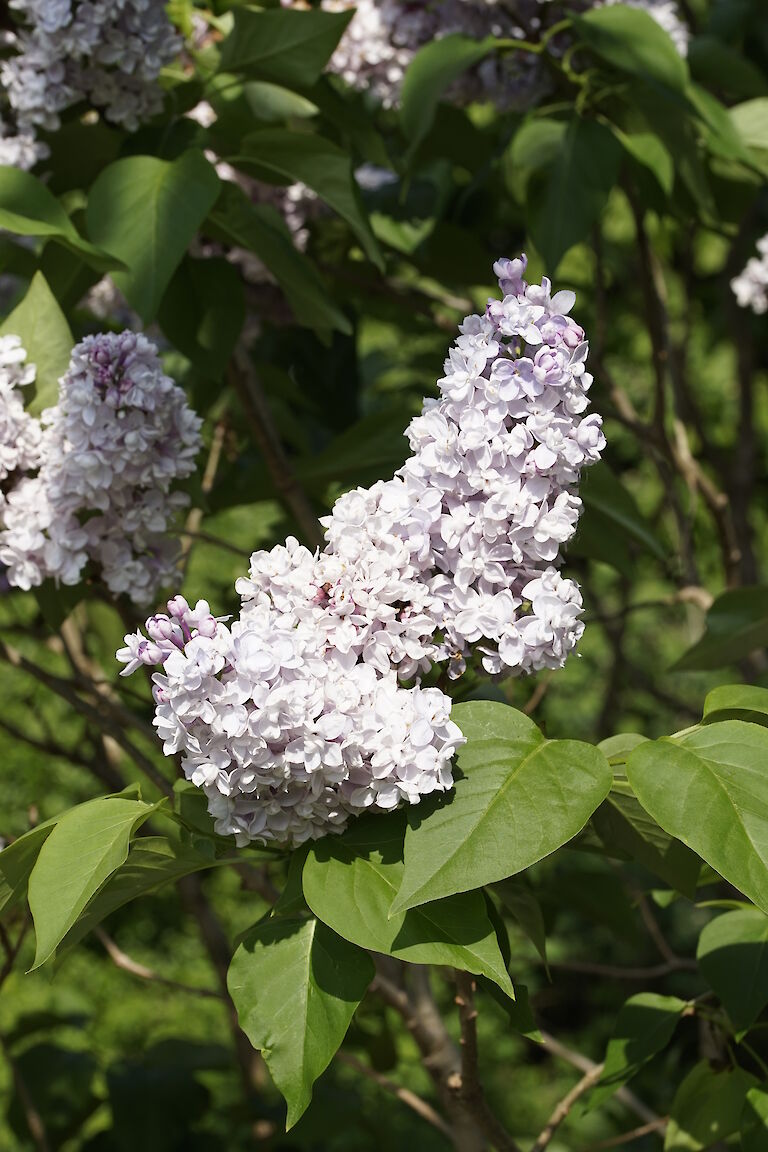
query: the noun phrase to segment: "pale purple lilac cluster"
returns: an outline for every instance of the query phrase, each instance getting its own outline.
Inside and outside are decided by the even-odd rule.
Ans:
[[[756,242],[758,255],[750,258],[741,273],[731,280],[731,288],[740,307],[750,308],[755,314],[762,315],[768,312],[768,233]]]
[[[74,348],[68,370],[60,381],[58,405],[44,411],[37,427],[37,455],[20,476],[17,468],[0,512],[0,557],[10,586],[27,590],[50,578],[69,586],[80,582],[89,564],[114,595],[126,594],[139,606],[151,602],[161,588],[176,580],[179,545],[174,530],[180,512],[189,502],[188,494],[173,489],[176,482],[192,474],[200,444],[200,421],[187,404],[184,392],[163,374],[155,347],[141,335],[126,332],[88,336]]]
[[[41,443],[42,435],[39,422],[29,415],[24,406],[24,394],[19,390],[35,383],[35,366],[26,363],[26,352],[18,335],[0,336],[0,519],[7,493],[18,478],[38,468],[41,461]]]
[[[372,91],[385,108],[397,105],[405,72],[419,49],[436,39],[456,34],[479,40],[487,37],[527,39],[527,32],[519,19],[523,14],[527,28],[539,26],[539,0],[372,0],[321,0],[321,8],[333,12],[354,11],[354,15],[330,61],[330,69],[339,74],[353,87]],[[485,100],[503,108],[522,108],[532,103],[534,94],[542,89],[544,76],[535,56],[513,53],[505,55],[491,54],[453,87],[449,97],[463,104],[471,100]],[[305,0],[281,0],[283,7],[306,8]]]
[[[597,460],[604,445],[599,416],[584,415],[591,378],[585,368],[587,346],[582,328],[569,316],[574,294],[524,282],[525,257],[495,264],[503,299],[489,302],[486,313],[466,318],[447,360],[438,398],[428,400],[407,431],[413,454],[393,478],[342,495],[325,521],[327,547],[314,553],[294,540],[252,555],[249,576],[236,582],[242,611],[231,627],[212,617],[205,601],[192,610],[180,597],[169,603],[169,615],[152,617],[118,654],[129,673],[141,664],[161,667],[154,677],[157,727],[169,756],[181,751],[185,776],[205,790],[218,832],[246,840],[299,842],[343,827],[349,814],[390,809],[451,785],[450,759],[462,736],[449,718],[450,700],[440,689],[419,687],[419,675],[439,663],[455,678],[473,661],[490,673],[520,673],[561,666],[582,634],[580,589],[556,569],[560,548],[574,532],[582,503],[575,492],[581,468]]]
[[[19,25],[4,37],[10,53],[0,64],[0,80],[7,118],[15,124],[15,132],[0,124],[0,161],[20,167],[30,168],[46,151],[36,140],[38,130],[57,130],[63,110],[83,102],[102,113],[108,120],[132,131],[162,109],[162,92],[158,82],[162,68],[179,53],[182,43],[167,17],[164,0],[9,0],[9,7]]]

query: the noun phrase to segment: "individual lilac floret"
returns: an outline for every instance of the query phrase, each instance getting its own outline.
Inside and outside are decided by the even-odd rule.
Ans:
[[[750,258],[742,272],[738,276],[731,280],[731,288],[735,295],[739,306],[749,308],[758,315],[762,315],[768,312],[768,234],[759,239],[757,243],[758,256]]]
[[[193,609],[178,595],[168,603],[168,614],[148,619],[145,632],[126,637],[126,646],[117,653],[127,675],[141,664],[162,666],[153,678],[157,728],[167,756],[180,752],[186,777],[205,791],[217,831],[244,844],[252,840],[295,844],[343,829],[350,815],[371,811],[385,812],[452,785],[450,760],[463,738],[449,716],[451,702],[439,689],[400,688],[394,671],[381,672],[332,644],[321,630],[295,616],[267,606],[244,613],[230,628],[200,600]],[[297,541],[288,541],[288,551],[296,551]]]
[[[521,673],[561,666],[582,634],[580,589],[558,572],[559,550],[574,532],[581,506],[576,490],[581,468],[597,460],[604,445],[599,416],[584,416],[590,383],[584,332],[570,316],[573,292],[552,293],[550,283],[527,285],[525,257],[495,264],[504,299],[489,302],[485,315],[467,317],[446,363],[439,398],[428,400],[408,431],[413,455],[392,479],[343,494],[325,520],[327,546],[314,554],[295,540],[252,555],[249,576],[237,581],[242,611],[230,628],[213,618],[205,601],[192,610],[180,596],[169,602],[167,616],[155,616],[117,654],[127,673],[144,663],[162,669],[153,676],[157,726],[167,756],[180,752],[186,777],[205,790],[218,832],[249,840],[297,843],[343,828],[349,815],[366,810],[386,811],[451,786],[450,758],[463,737],[449,718],[451,700],[438,689],[402,686],[440,662],[456,677],[473,661],[491,673]]]
[[[34,476],[25,476],[7,497],[0,537],[0,561],[7,566],[10,585],[28,589],[51,577],[65,584],[78,583],[90,561],[113,594],[128,594],[138,605],[150,602],[160,588],[176,579],[178,546],[174,533],[180,510],[189,503],[187,494],[173,490],[174,483],[192,474],[200,444],[200,420],[187,404],[184,392],[163,374],[156,348],[141,335],[126,332],[86,337],[73,351],[68,371],[60,381],[59,404],[43,413],[39,472]]]

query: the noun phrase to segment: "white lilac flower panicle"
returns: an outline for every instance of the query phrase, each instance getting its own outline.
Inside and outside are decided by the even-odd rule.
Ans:
[[[0,128],[0,155],[6,163],[28,168],[47,153],[34,139],[38,130],[57,130],[63,110],[83,102],[102,113],[107,120],[133,131],[162,109],[162,91],[158,82],[162,68],[178,54],[183,44],[167,17],[164,0],[9,0],[8,6],[18,25],[3,37],[8,54],[0,63],[0,87],[5,111],[17,129]]]
[[[351,87],[372,92],[385,108],[397,106],[405,72],[419,49],[437,39],[456,34],[479,40],[488,37],[526,39],[525,27],[536,29],[540,24],[540,0],[356,0],[321,0],[321,8],[331,12],[353,11],[354,15],[330,60],[330,69],[340,75]],[[512,53],[504,56],[491,54],[451,87],[448,98],[460,103],[485,99],[502,108],[529,106],[535,93],[541,91],[544,75],[535,57],[528,54]],[[306,0],[281,0],[282,7],[306,8]]]
[[[40,465],[42,432],[39,422],[26,411],[24,405],[25,398],[21,389],[34,383],[36,374],[35,365],[26,363],[26,352],[19,337],[14,335],[0,336],[0,510],[5,502],[5,496],[11,485],[20,475],[36,470]]]
[[[295,541],[253,554],[248,577],[237,581],[241,612],[233,625],[212,617],[205,601],[192,609],[180,598],[170,602],[168,614],[151,618],[117,655],[129,673],[141,664],[160,667],[153,677],[157,725],[167,755],[181,753],[185,775],[205,790],[218,832],[252,840],[295,843],[343,828],[350,814],[389,810],[451,786],[450,758],[463,737],[450,719],[450,700],[440,689],[420,687],[418,675],[441,663],[454,678],[471,662],[492,674],[517,674],[561,666],[582,634],[580,589],[558,571],[560,547],[573,535],[581,506],[576,490],[581,469],[597,460],[604,445],[600,417],[585,414],[591,377],[586,370],[587,346],[582,328],[568,315],[575,300],[571,291],[552,294],[549,282],[526,284],[524,258],[495,264],[503,299],[490,301],[485,314],[466,318],[449,356],[437,398],[428,400],[408,431],[412,454],[393,479],[342,495],[325,521],[326,547],[313,553]]]
[[[759,316],[768,312],[768,233],[757,241],[758,255],[750,258],[741,273],[731,280],[731,288],[740,307],[749,308]]]
[[[80,582],[89,563],[113,594],[128,594],[138,604],[146,604],[177,577],[178,542],[174,534],[179,512],[190,501],[186,493],[174,490],[174,484],[192,474],[200,444],[200,420],[187,404],[184,392],[163,372],[155,347],[142,335],[128,332],[88,336],[74,348],[68,370],[59,382],[59,404],[42,413],[38,471],[22,477],[7,495],[0,519],[0,562],[6,566],[9,585],[25,589],[37,586],[47,577],[68,585]]]

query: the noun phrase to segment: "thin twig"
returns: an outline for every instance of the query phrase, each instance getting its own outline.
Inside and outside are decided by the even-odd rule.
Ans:
[[[600,1141],[583,1148],[580,1152],[602,1152],[602,1150],[618,1147],[632,1142],[646,1135],[663,1131],[669,1120],[661,1117],[654,1121],[651,1121],[629,1131]]]
[[[57,694],[88,720],[99,730],[114,740],[161,792],[168,796],[173,796],[172,786],[160,773],[153,763],[126,737],[122,728],[115,720],[109,700],[101,699],[99,708],[83,700],[74,689],[72,682],[48,672],[0,640],[0,658],[13,667],[22,670]]]
[[[429,1103],[410,1090],[396,1083],[361,1061],[354,1056],[343,1051],[338,1051],[335,1057],[338,1061],[350,1067],[375,1083],[380,1087],[394,1096],[439,1131],[451,1141],[452,1131],[449,1125]]]
[[[541,1152],[548,1147],[557,1130],[567,1117],[575,1103],[598,1081],[603,1070],[603,1064],[598,1064],[585,1072],[578,1082],[556,1106],[545,1126],[531,1148],[530,1152]]]
[[[279,497],[296,522],[305,539],[306,543],[313,547],[323,545],[323,534],[312,506],[297,477],[285,450],[272,417],[268,402],[247,350],[241,346],[235,351],[229,372],[230,381],[239,397],[253,438],[262,454],[267,469]]]
[[[554,1056],[565,1061],[578,1069],[583,1073],[587,1073],[596,1067],[596,1063],[582,1054],[569,1048],[547,1032],[540,1029],[539,1034],[544,1048]],[[667,1123],[654,1112],[629,1089],[625,1086],[621,1086],[616,1091],[613,1097],[622,1103],[641,1120],[647,1123],[652,1123],[661,1129]]]
[[[124,952],[102,928],[96,926],[94,933],[102,944],[115,966],[124,971],[145,981],[159,984],[172,989],[199,997],[223,1000],[223,996],[217,991],[197,986],[187,985],[167,978],[138,962]]]
[[[661,978],[677,971],[697,971],[697,966],[695,961],[679,957],[674,957],[664,963],[648,966],[629,966],[609,965],[591,962],[567,961],[548,961],[548,967],[554,970],[567,971],[604,978],[622,980],[649,980]]]

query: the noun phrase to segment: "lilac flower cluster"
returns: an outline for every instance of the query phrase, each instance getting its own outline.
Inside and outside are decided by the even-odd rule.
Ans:
[[[181,752],[186,777],[205,790],[218,832],[247,839],[299,842],[343,827],[349,813],[390,809],[451,785],[449,760],[462,736],[449,719],[450,701],[440,690],[401,686],[441,661],[455,677],[474,659],[490,674],[560,667],[583,631],[579,589],[556,570],[559,548],[574,532],[581,505],[575,491],[581,468],[597,460],[604,445],[599,416],[584,416],[590,383],[583,330],[569,316],[574,294],[525,283],[525,257],[495,264],[503,299],[491,301],[484,315],[467,317],[446,363],[439,398],[428,400],[408,431],[413,455],[392,479],[342,495],[325,521],[326,549],[313,553],[294,540],[252,555],[249,576],[237,582],[242,611],[231,627],[212,617],[204,601],[193,610],[180,597],[169,603],[169,615],[150,618],[117,655],[129,673],[141,664],[162,667],[154,676],[157,726],[167,755]]]
[[[755,314],[762,315],[768,312],[768,233],[757,241],[758,256],[751,257],[740,274],[731,280],[731,288],[740,307],[750,308]]]
[[[321,0],[322,9],[335,12],[356,11],[330,61],[330,69],[339,74],[353,87],[372,91],[385,107],[397,105],[404,74],[418,50],[433,40],[457,33],[477,40],[487,37],[527,39],[520,17],[524,15],[527,27],[539,27],[539,0],[432,0],[426,3],[415,0]],[[532,102],[533,94],[540,91],[544,77],[535,57],[519,53],[503,56],[490,55],[452,88],[452,97],[462,103],[475,99],[487,100],[502,108],[524,107]],[[306,7],[304,0],[281,0],[284,7]]]
[[[176,577],[178,545],[172,534],[179,511],[189,502],[187,494],[173,490],[173,483],[192,474],[200,442],[200,420],[188,406],[183,391],[164,375],[154,346],[141,335],[128,332],[87,337],[73,350],[68,372],[61,378],[58,405],[43,412],[38,428],[37,472],[20,476],[7,494],[0,515],[0,559],[10,585],[27,590],[49,577],[68,585],[79,583],[87,564],[93,563],[107,587],[115,594],[127,594],[138,604],[145,604]]]
[[[31,167],[43,153],[35,138],[38,129],[56,130],[62,111],[83,101],[102,112],[107,119],[132,131],[159,112],[163,104],[158,79],[162,68],[178,54],[182,43],[166,16],[164,0],[9,0],[9,8],[19,17],[18,29],[5,36],[12,53],[0,63],[0,84],[9,113],[16,126],[16,134],[0,129],[0,158],[21,167]]]
[[[5,494],[19,476],[37,469],[41,461],[41,431],[39,423],[25,411],[23,396],[19,389],[34,383],[36,372],[34,365],[26,364],[26,353],[18,336],[0,336],[0,517],[5,500]]]

